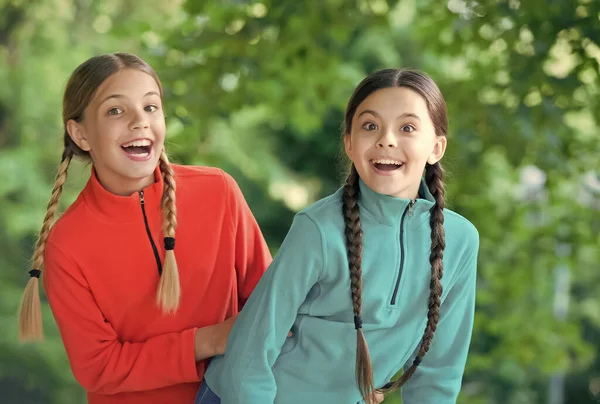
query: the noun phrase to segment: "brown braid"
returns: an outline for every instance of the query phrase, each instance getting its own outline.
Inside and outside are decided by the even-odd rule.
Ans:
[[[427,104],[427,109],[437,137],[446,137],[448,133],[448,122],[446,102],[437,84],[426,73],[411,69],[384,69],[375,72],[363,79],[355,89],[347,105],[342,126],[342,136],[347,148],[347,142],[352,135],[353,124],[355,115],[361,104],[372,94],[382,89],[391,88],[407,88],[419,94]],[[414,373],[424,356],[430,348],[433,336],[437,327],[442,290],[441,280],[443,272],[443,253],[445,246],[443,223],[444,196],[443,177],[444,172],[439,162],[432,165],[427,165],[425,176],[426,182],[435,200],[435,204],[430,210],[431,239],[432,243],[430,257],[431,270],[430,291],[428,306],[428,321],[417,356],[412,364],[399,380],[389,383],[378,391],[389,392],[403,385]],[[349,176],[344,189],[344,201],[356,202],[350,195],[355,195],[347,184],[353,184],[353,175],[357,175],[353,167],[354,172]],[[348,229],[353,220],[350,215],[346,220]],[[348,210],[348,216],[353,211],[344,205],[344,213]],[[358,223],[358,210],[356,210],[357,221]]]
[[[388,387],[380,390],[386,393],[390,392],[404,385],[412,376],[423,358],[429,350],[439,319],[439,311],[441,302],[442,288],[441,280],[443,275],[443,254],[445,246],[444,219],[443,213],[444,205],[444,188],[443,181],[444,171],[440,163],[438,162],[432,165],[427,164],[425,176],[427,185],[435,200],[435,204],[430,210],[431,246],[430,258],[431,268],[430,291],[427,315],[428,319],[421,345],[416,358],[413,363],[403,374],[400,379],[396,380]]]
[[[367,343],[362,332],[362,322],[361,318],[362,306],[362,246],[363,233],[361,227],[358,202],[359,194],[359,176],[353,164],[344,186],[343,197],[343,211],[346,227],[345,233],[351,281],[351,288],[355,321],[355,327],[357,331],[356,369],[357,385],[364,400],[368,402],[370,396],[374,391],[373,369],[371,362]]]
[[[174,252],[175,234],[175,230],[177,225],[176,214],[175,192],[176,188],[173,171],[165,152],[162,151],[159,163],[164,183],[164,189],[162,202],[163,220],[163,230],[165,238],[165,257],[161,276],[157,292],[157,304],[163,311],[163,313],[168,314],[176,312],[179,306],[181,294],[181,289],[178,268]]]
[[[68,168],[74,153],[67,147],[63,153],[61,162],[58,168],[51,197],[47,206],[47,210],[33,256],[33,269],[30,273],[31,277],[26,287],[20,304],[19,313],[19,337],[21,341],[34,340],[43,340],[43,327],[42,322],[39,292],[39,278],[43,265],[43,259],[45,244],[54,221],[57,208],[64,184],[67,179]]]

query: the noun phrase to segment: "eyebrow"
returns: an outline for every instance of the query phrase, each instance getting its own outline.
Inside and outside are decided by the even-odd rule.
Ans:
[[[420,117],[417,115],[413,113],[404,113],[396,117],[396,119],[402,118],[411,117],[415,118],[420,121]],[[376,112],[372,110],[367,109],[363,111],[357,116],[359,117],[367,113],[372,115],[378,118],[382,117]]]
[[[114,99],[126,98],[125,97],[125,96],[121,94],[112,94],[104,99],[100,104],[102,104],[106,102],[107,100],[115,98]],[[143,96],[144,98],[149,96],[152,95],[160,96],[157,92],[153,91],[150,91]]]

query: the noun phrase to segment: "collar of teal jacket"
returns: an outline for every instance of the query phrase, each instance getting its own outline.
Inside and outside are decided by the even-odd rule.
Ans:
[[[374,191],[365,184],[362,179],[359,179],[359,206],[365,210],[379,222],[386,225],[394,226],[398,224],[405,212],[410,215],[411,219],[416,216],[419,220],[411,220],[415,225],[421,224],[424,219],[428,218],[430,209],[434,206],[435,202],[434,198],[424,180],[422,178],[419,188],[418,195],[409,211],[409,206],[413,201],[409,199],[395,197],[388,195],[380,194]]]

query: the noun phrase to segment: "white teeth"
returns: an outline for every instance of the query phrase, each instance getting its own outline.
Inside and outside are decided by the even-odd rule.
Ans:
[[[396,160],[386,159],[375,159],[377,160],[372,160],[373,163],[384,164],[392,164],[400,166],[402,163]]]
[[[122,145],[122,147],[138,147],[149,146],[151,145],[151,141],[147,139],[144,139],[140,140],[135,140],[133,141]]]

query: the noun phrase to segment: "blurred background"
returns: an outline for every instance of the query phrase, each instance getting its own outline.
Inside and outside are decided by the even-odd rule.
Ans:
[[[275,254],[297,211],[337,189],[345,171],[340,162],[340,125],[346,103],[355,86],[367,74],[384,67],[416,67],[427,71],[440,85],[448,103],[450,124],[449,148],[446,154],[448,206],[471,220],[480,231],[481,241],[476,320],[460,403],[483,404],[581,404],[600,402],[600,134],[600,2],[596,0],[487,0],[474,3],[458,0],[202,0],[152,0],[129,2],[118,0],[0,0],[0,403],[84,404],[86,395],[73,378],[51,314],[45,305],[46,343],[35,345],[18,344],[15,313],[28,275],[30,254],[39,230],[62,149],[61,101],[68,75],[87,58],[100,53],[123,51],[136,53],[151,63],[163,81],[168,124],[167,149],[176,163],[219,166],[236,177]],[[72,202],[89,176],[89,166],[72,165],[62,208]],[[384,402],[400,404],[397,394]]]

